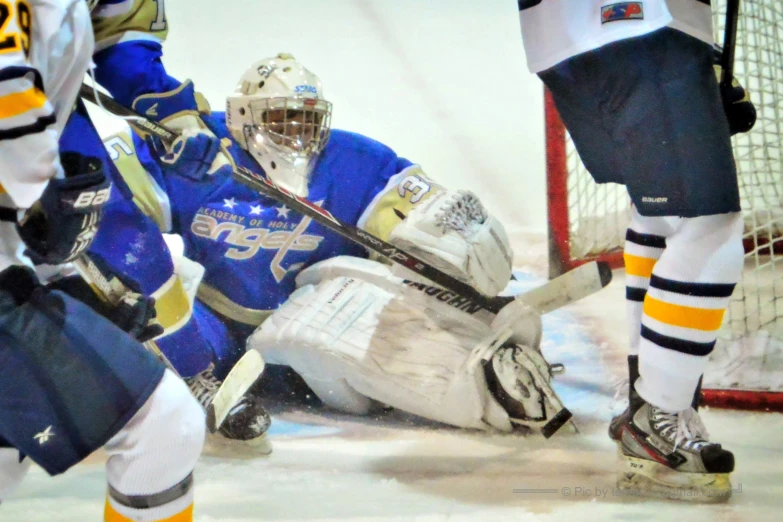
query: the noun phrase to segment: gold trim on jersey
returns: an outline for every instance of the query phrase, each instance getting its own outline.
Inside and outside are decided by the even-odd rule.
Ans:
[[[360,227],[383,240],[388,240],[394,228],[420,203],[447,189],[429,179],[418,165],[414,165],[405,169],[391,178],[382,192],[371,202],[366,211],[367,219],[360,223]]]
[[[224,316],[237,322],[253,326],[258,326],[272,314],[274,310],[262,310],[247,308],[240,305],[234,302],[219,291],[202,281],[198,289],[197,296],[199,300],[213,310]]]
[[[199,119],[195,123],[201,128],[206,128],[206,126],[200,118],[202,114],[211,115],[211,108],[204,95],[194,90],[194,100],[196,105],[196,109],[186,109],[176,113],[173,113],[160,120],[163,124],[180,117],[190,115]],[[138,96],[133,102],[132,109],[138,111],[137,106],[138,102],[145,99],[151,99],[158,100],[175,97],[187,87],[192,85],[192,80],[187,79],[176,88],[170,91],[163,93],[151,93]],[[157,103],[147,110],[145,116],[152,117],[157,117],[155,110],[158,104]],[[139,134],[144,135],[138,129]]]
[[[97,52],[121,41],[144,40],[164,41],[168,33],[168,25],[166,21],[163,1],[149,0],[129,0],[130,6],[102,6],[94,12],[92,18]]]
[[[111,158],[125,182],[133,194],[133,203],[147,216],[154,221],[162,232],[168,232],[171,227],[170,211],[161,201],[168,201],[168,197],[155,181],[146,171],[140,162],[135,152],[132,138],[127,133],[121,132],[104,139],[104,144],[109,150]]]
[[[175,273],[161,287],[151,295],[155,299],[156,319],[164,329],[164,335],[168,335],[182,328],[188,321],[192,315],[192,311],[191,304],[182,282]]]

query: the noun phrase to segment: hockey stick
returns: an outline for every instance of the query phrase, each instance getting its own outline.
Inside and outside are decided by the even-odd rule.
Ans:
[[[728,0],[724,33],[724,38],[721,61],[722,74],[720,84],[722,89],[728,89],[732,86],[737,34],[740,0]]]
[[[277,186],[267,178],[239,165],[234,171],[234,178],[239,182],[277,201],[310,218],[332,231],[376,253],[393,262],[401,265],[442,287],[467,300],[459,301],[464,305],[496,314],[505,306],[517,299],[543,314],[549,312],[595,292],[608,285],[612,278],[611,268],[604,262],[590,262],[546,283],[538,288],[515,297],[500,296],[488,298],[467,284],[361,229],[341,221],[326,210]],[[151,133],[170,146],[178,135],[163,125],[150,120],[108,96],[83,83],[80,95],[87,100],[104,108],[115,115],[129,119],[129,124],[144,133]]]
[[[207,418],[207,427],[211,433],[215,433],[223,423],[233,407],[254,383],[264,369],[265,364],[258,350],[247,351],[233,367],[219,388],[206,410]],[[112,284],[86,253],[73,260],[74,266],[81,276],[92,288],[99,297],[110,304],[116,305],[129,290],[116,278],[117,284]],[[145,348],[152,353],[173,372],[181,378],[179,373],[153,340],[142,343]]]
[[[73,264],[79,274],[90,286],[99,298],[111,305],[117,305],[130,290],[123,285],[119,287],[112,284],[94,262],[90,259],[88,254],[84,253],[73,260]],[[170,362],[153,341],[147,341],[142,344],[147,350],[153,354],[166,366],[179,377],[179,374]]]

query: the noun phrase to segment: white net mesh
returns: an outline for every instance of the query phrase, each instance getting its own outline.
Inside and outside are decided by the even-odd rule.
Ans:
[[[711,359],[711,370],[705,378],[705,387],[751,388],[783,391],[783,253],[783,81],[783,0],[742,0],[739,19],[735,63],[735,75],[749,92],[758,112],[757,122],[751,133],[734,136],[733,143],[738,170],[743,212],[745,219],[746,271],[734,294],[722,333],[722,340]],[[595,184],[579,159],[571,141],[567,140],[569,226],[571,257],[575,259],[622,248],[626,227],[629,220],[629,199],[623,186]],[[726,0],[719,0],[713,10],[716,41],[722,44],[725,18]]]

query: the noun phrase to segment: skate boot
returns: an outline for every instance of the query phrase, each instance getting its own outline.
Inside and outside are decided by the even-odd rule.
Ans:
[[[618,489],[629,491],[636,495],[702,502],[721,502],[729,499],[732,491],[729,476],[734,469],[734,458],[732,453],[707,440],[708,436],[696,410],[690,408],[681,412],[667,412],[644,401],[633,388],[638,375],[636,361],[631,362],[632,355],[629,359],[630,379],[629,408],[611,421],[609,435],[618,444],[621,469],[617,484]]]
[[[271,419],[258,398],[252,394],[248,392],[232,407],[223,423],[219,426],[218,433],[228,440],[252,447],[255,453],[267,454],[271,452],[271,445],[266,435],[271,423]],[[213,374],[213,365],[207,369],[186,381],[192,393],[205,409],[210,405],[222,383]]]
[[[571,418],[571,413],[562,404],[550,384],[552,375],[562,371],[562,365],[549,365],[538,350],[519,344],[508,344],[498,349],[484,367],[485,376],[490,392],[507,413],[512,424],[540,430],[544,438],[549,438]]]

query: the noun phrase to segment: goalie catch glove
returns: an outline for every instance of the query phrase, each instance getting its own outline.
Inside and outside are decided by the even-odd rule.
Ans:
[[[208,116],[211,112],[207,102],[200,93],[196,92],[192,83],[189,79],[172,91],[164,93],[151,93],[140,96],[133,101],[132,108],[143,115],[162,124],[181,135],[169,146],[164,144],[155,136],[145,136],[156,156],[165,168],[179,175],[195,181],[203,180],[216,173],[220,168],[231,164],[228,154],[224,151],[222,142],[207,126],[201,118],[202,113]]]
[[[720,89],[723,107],[729,124],[730,131],[732,136],[738,133],[745,133],[750,131],[753,127],[756,121],[756,110],[754,105],[751,100],[749,95],[736,78],[732,78],[732,84],[729,86],[720,85]],[[720,46],[714,45],[714,68],[719,84],[722,78],[722,74],[723,70],[721,66],[722,50]]]
[[[414,207],[407,216],[399,215],[404,220],[394,228],[389,237],[389,243],[421,258],[437,268],[470,285],[478,291],[489,296],[495,296],[505,288],[511,278],[513,254],[503,225],[487,212],[477,196],[467,191],[452,191],[443,189]]]
[[[66,178],[50,180],[40,199],[26,210],[16,227],[21,238],[27,246],[26,255],[30,257],[34,264],[61,264],[71,261],[89,248],[97,232],[104,205],[109,201],[111,185],[106,176],[103,163],[98,158],[85,156],[75,153],[62,153],[60,159]]]

